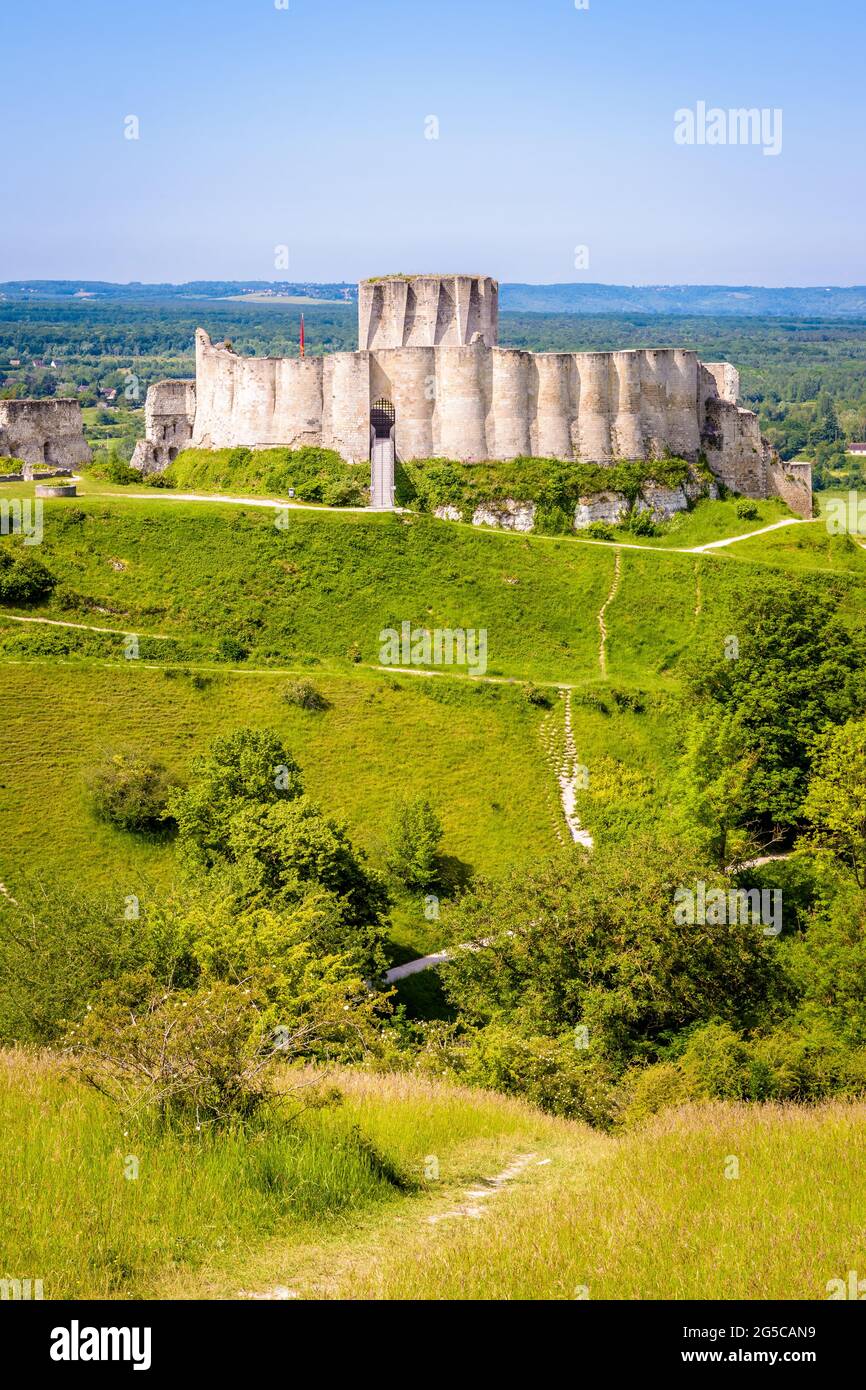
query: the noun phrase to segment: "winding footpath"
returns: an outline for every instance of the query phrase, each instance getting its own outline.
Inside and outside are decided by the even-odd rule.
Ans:
[[[605,615],[608,608],[614,600],[618,591],[621,580],[622,558],[619,548],[616,553],[613,579],[610,591],[598,614],[598,624],[601,637],[599,653],[599,663],[602,677],[606,679],[607,675],[607,649],[608,631],[605,619]]]

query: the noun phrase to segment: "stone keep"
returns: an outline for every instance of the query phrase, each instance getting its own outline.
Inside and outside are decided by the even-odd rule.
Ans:
[[[738,406],[739,375],[730,363],[701,364],[694,352],[671,347],[599,353],[535,353],[498,347],[498,284],[490,278],[471,276],[395,276],[363,281],[359,288],[359,350],[306,358],[243,357],[196,331],[196,382],[161,382],[147,393],[148,432],[133,461],[146,469],[164,468],[183,441],[205,448],[317,445],[334,449],[353,462],[370,459],[370,414],[375,401],[393,406],[397,458],[449,457],[466,462],[534,456],[608,464],[622,459],[647,460],[673,455],[695,462],[703,455],[720,481],[749,497],[780,495],[801,515],[812,515],[809,469],[782,464],[760,433],[757,415]]]

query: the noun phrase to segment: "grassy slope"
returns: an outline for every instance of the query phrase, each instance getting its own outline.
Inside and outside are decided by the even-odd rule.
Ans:
[[[436,1153],[443,1183],[471,1181],[521,1147],[565,1128],[561,1123],[498,1097],[398,1079],[377,1081],[370,1087],[346,1074],[342,1107],[309,1113],[291,1125],[274,1120],[252,1137],[183,1138],[138,1131],[101,1097],[70,1077],[51,1059],[6,1053],[0,1061],[0,1275],[43,1279],[45,1298],[192,1296],[194,1278],[210,1284],[218,1277],[232,1294],[249,1285],[254,1255],[270,1237],[280,1236],[281,1244],[345,1237],[350,1219],[379,1210],[390,1214],[399,1203],[411,1206],[423,1189],[424,1158]],[[138,1159],[138,1179],[124,1177],[126,1157]],[[25,1175],[30,1199],[20,1200]]]
[[[348,1298],[460,1299],[826,1299],[828,1282],[864,1265],[866,1204],[857,1154],[866,1134],[866,1106],[836,1103],[813,1108],[720,1104],[666,1113],[645,1130],[605,1141],[601,1153],[580,1140],[550,1152],[552,1163],[496,1199],[483,1220],[451,1220],[430,1239],[429,1227],[404,1230],[346,1270],[337,1283],[317,1290],[314,1277],[302,1282],[298,1291]],[[280,1273],[284,1283],[294,1278],[293,1262],[287,1258]],[[726,1177],[732,1158],[739,1160],[739,1177]]]
[[[553,784],[545,766],[538,728],[542,715],[506,686],[473,686],[448,705],[426,693],[425,686],[406,678],[394,690],[376,673],[315,676],[331,707],[318,715],[287,705],[280,696],[287,682],[278,676],[222,675],[202,691],[181,675],[174,678],[131,662],[110,670],[90,665],[68,665],[61,674],[49,663],[3,667],[0,685],[0,737],[5,774],[0,781],[0,877],[12,888],[26,866],[43,865],[88,882],[164,880],[172,873],[173,853],[170,845],[96,823],[88,812],[84,788],[86,772],[106,747],[137,747],[183,777],[195,752],[204,750],[215,735],[246,724],[277,727],[302,766],[308,790],[328,811],[348,821],[353,839],[382,863],[384,829],[399,797],[425,791],[440,809],[445,829],[444,852],[484,872],[494,873],[550,852],[555,844],[551,801]],[[486,774],[492,748],[497,749],[495,775]]]
[[[213,642],[228,632],[247,643],[256,660],[286,665],[300,652],[344,662],[355,647],[366,662],[379,660],[379,631],[402,624],[489,629],[489,673],[562,680],[592,679],[596,661],[594,618],[610,585],[614,554],[561,541],[540,542],[495,536],[422,519],[295,511],[285,532],[275,527],[272,514],[235,507],[167,502],[98,502],[82,499],[63,510],[49,503],[40,557],[65,585],[91,604],[91,613],[63,610],[57,601],[43,611],[50,616],[178,635]]]
[[[283,1285],[300,1297],[412,1299],[826,1298],[828,1281],[864,1265],[866,1206],[858,1156],[866,1136],[866,1106],[836,1104],[806,1108],[717,1104],[669,1113],[642,1130],[612,1139],[510,1100],[411,1077],[338,1073],[345,1103],[335,1110],[309,1113],[288,1131],[273,1121],[257,1139],[183,1140],[133,1131],[103,1099],[66,1077],[56,1062],[6,1053],[0,1066],[0,1266],[7,1277],[43,1278],[46,1297],[230,1297]],[[521,1156],[535,1156],[514,1180],[486,1199],[470,1196]],[[138,1178],[123,1177],[128,1156],[138,1159]],[[431,1155],[439,1162],[438,1180],[423,1177]],[[27,1174],[31,1200],[19,1201],[21,1172]],[[731,1155],[738,1159],[740,1176],[728,1179]]]
[[[82,800],[82,773],[106,744],[131,744],[161,756],[179,775],[216,733],[246,723],[277,723],[304,767],[309,787],[329,810],[348,819],[353,837],[381,862],[382,829],[394,802],[405,792],[425,790],[443,811],[446,854],[492,874],[548,852],[561,825],[553,763],[539,737],[545,714],[527,709],[518,689],[399,676],[398,686],[347,659],[352,648],[371,666],[378,660],[378,630],[407,620],[432,626],[485,626],[489,633],[491,675],[574,682],[577,755],[590,769],[590,789],[578,810],[586,824],[610,837],[657,813],[677,753],[676,666],[707,630],[717,630],[734,592],[759,584],[768,569],[743,555],[752,546],[765,558],[795,542],[813,564],[860,565],[842,583],[852,615],[862,608],[864,552],[844,538],[831,542],[820,525],[782,531],[702,556],[620,551],[620,585],[606,612],[609,683],[645,691],[645,714],[619,713],[600,675],[598,612],[613,586],[616,551],[557,539],[490,534],[423,519],[296,512],[283,533],[267,513],[228,506],[105,500],[47,504],[44,543],[36,552],[81,600],[75,609],[55,601],[37,613],[61,619],[171,634],[175,643],[143,642],[141,662],[124,661],[121,638],[0,620],[0,702],[6,773],[0,781],[0,877],[12,883],[23,868],[65,863],[70,874],[94,879],[165,878],[171,871],[170,848],[116,832],[93,823]],[[279,695],[288,669],[308,670],[331,701],[332,709],[318,718],[284,706]],[[252,655],[237,671],[216,661],[216,642],[226,632],[247,640]],[[188,677],[144,668],[161,661],[209,667],[209,686],[197,691]],[[421,922],[403,932],[404,941],[425,944],[435,935]],[[604,715],[581,698],[603,694],[610,712]],[[562,706],[553,717],[561,747]]]

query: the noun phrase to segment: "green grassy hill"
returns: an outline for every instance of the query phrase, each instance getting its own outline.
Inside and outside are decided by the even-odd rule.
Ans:
[[[328,810],[348,820],[352,836],[380,862],[383,825],[401,793],[426,791],[443,812],[448,856],[489,874],[547,853],[564,831],[556,779],[563,738],[563,706],[554,689],[552,711],[527,703],[522,682],[571,684],[577,754],[597,772],[581,802],[582,821],[610,838],[649,822],[663,807],[681,736],[675,714],[678,664],[710,633],[722,640],[729,605],[781,565],[812,570],[840,594],[854,621],[863,611],[866,552],[849,538],[830,538],[820,524],[785,529],[700,555],[587,545],[573,539],[500,534],[418,517],[296,510],[283,531],[267,509],[124,497],[47,502],[40,558],[60,582],[53,598],[38,608],[0,611],[0,704],[6,772],[0,792],[0,874],[6,882],[41,863],[106,882],[118,873],[163,879],[172,872],[172,849],[162,841],[119,833],[92,821],[83,798],[83,773],[105,746],[133,746],[159,755],[179,776],[216,734],[248,723],[277,725],[301,763],[310,789]],[[379,672],[381,630],[406,622],[429,628],[485,628],[488,633],[488,680],[467,682],[465,672]],[[312,676],[331,706],[319,716],[291,708],[280,697],[291,672]],[[124,633],[140,634],[140,659],[124,659]],[[607,635],[602,673],[599,616],[603,608]],[[617,696],[637,691],[638,713]],[[9,536],[0,545],[21,553],[20,539]],[[222,650],[226,634],[241,646]]]

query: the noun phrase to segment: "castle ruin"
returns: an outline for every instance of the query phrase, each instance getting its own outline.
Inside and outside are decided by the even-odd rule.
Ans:
[[[389,505],[392,500],[394,459],[442,457],[468,462],[534,456],[601,464],[677,456],[694,463],[703,459],[726,487],[753,498],[779,495],[800,515],[811,516],[810,465],[783,464],[760,433],[757,415],[738,406],[739,374],[729,363],[702,363],[693,351],[671,348],[600,352],[535,353],[498,346],[498,284],[487,276],[386,276],[362,282],[359,288],[359,349],[313,357],[243,357],[196,330],[196,380],[158,383],[147,392],[147,438],[138,445],[132,463],[146,471],[164,470],[182,448],[269,447],[315,445],[334,449],[351,462],[371,460],[373,505]]]
[[[81,410],[78,400],[63,398],[0,400],[0,457],[17,459],[30,466],[40,465],[66,471],[91,461],[91,451],[84,437]]]

